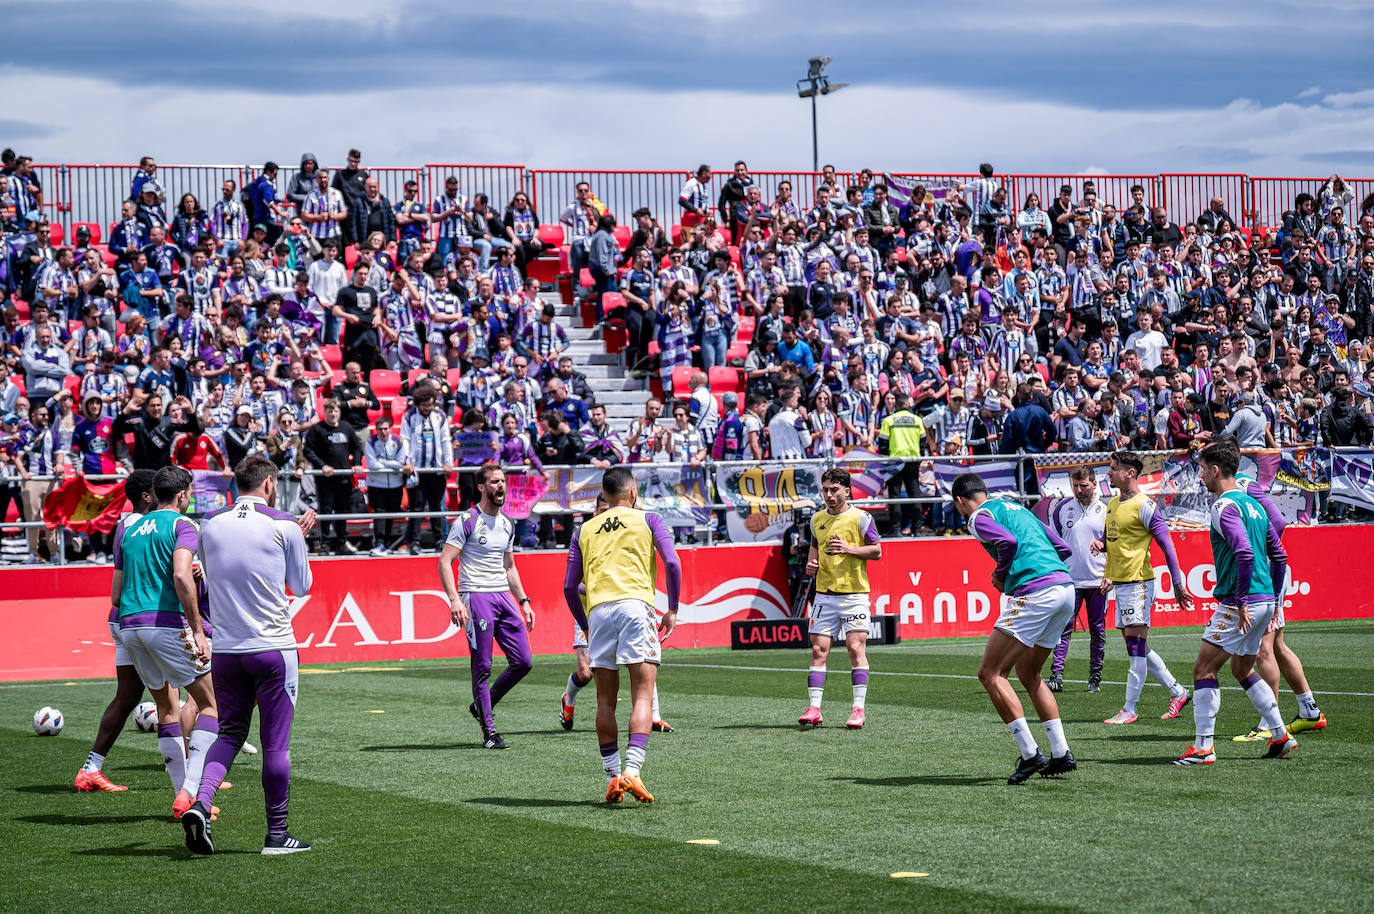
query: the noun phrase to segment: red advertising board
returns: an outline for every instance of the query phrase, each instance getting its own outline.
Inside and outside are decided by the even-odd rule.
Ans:
[[[433,557],[368,559],[322,559],[312,562],[315,579],[311,594],[293,601],[293,621],[304,662],[365,662],[466,656],[466,639],[451,626]],[[6,635],[0,646],[0,681],[109,676],[112,650],[106,625],[110,568],[26,568],[0,572],[0,622]],[[993,563],[979,545],[967,538],[891,541],[871,572],[875,612],[899,614],[901,638],[912,639],[986,634],[995,621],[1000,598],[989,582]],[[729,622],[740,619],[785,617],[788,604],[785,570],[777,547],[751,545],[684,549],[681,624],[666,648],[729,645]],[[1374,600],[1361,576],[1354,573],[1374,536],[1372,527],[1292,528],[1283,537],[1293,569],[1286,614],[1293,620],[1374,617]],[[538,615],[531,639],[534,654],[569,653],[574,628],[561,594],[566,552],[520,553],[516,561]],[[1194,606],[1189,612],[1164,599],[1155,607],[1155,626],[1203,626],[1212,608],[1213,571],[1207,533],[1195,532],[1174,536]],[[1156,549],[1161,595],[1173,586]]]

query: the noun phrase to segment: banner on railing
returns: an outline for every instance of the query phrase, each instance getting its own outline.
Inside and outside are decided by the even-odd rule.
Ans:
[[[1332,452],[1330,478],[1330,497],[1332,501],[1374,511],[1374,451],[1364,450],[1353,452]]]
[[[692,527],[710,522],[712,497],[705,467],[677,466],[660,466],[652,464],[637,464],[630,466],[637,482],[639,497],[638,507],[657,514],[671,527]]]
[[[220,471],[192,470],[192,495],[191,502],[186,513],[193,516],[204,516],[229,506],[231,502],[231,485],[232,477],[226,477]]]
[[[729,506],[727,513],[727,528],[731,541],[736,543],[780,539],[792,520],[792,513],[800,508],[813,508],[820,504],[819,483],[824,466],[820,463],[796,462],[767,462],[753,466],[722,465],[716,467],[716,490],[719,501]]]
[[[507,496],[503,510],[510,517],[518,520],[528,518],[534,505],[545,495],[549,487],[548,482],[542,474],[512,472],[507,475]]]

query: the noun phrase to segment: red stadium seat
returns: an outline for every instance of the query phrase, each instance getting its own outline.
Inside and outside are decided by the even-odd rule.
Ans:
[[[50,241],[53,246],[60,246],[64,243],[65,235],[62,224],[54,221],[49,223],[50,231]]]
[[[732,264],[736,266],[740,266],[740,250],[738,246],[734,245],[729,245],[728,248]]]
[[[729,244],[733,241],[731,231],[728,227],[720,226],[718,230],[727,244]]]
[[[354,269],[359,258],[358,252],[356,246],[350,244],[345,247],[344,252],[344,260],[346,268],[350,272]]]
[[[400,373],[389,369],[375,369],[370,372],[368,379],[374,394],[380,400],[389,400],[399,395],[402,379]]]
[[[650,340],[647,349],[647,356],[651,359],[657,356],[661,355],[661,346],[657,340]]]
[[[25,379],[23,373],[13,373],[10,377],[19,390],[20,396],[27,396]]]
[[[398,397],[391,400],[391,414],[394,424],[399,426],[409,405],[405,398]]]
[[[104,247],[101,247],[96,250],[98,250],[105,265],[113,268],[116,265],[118,258]]]
[[[335,369],[341,368],[343,364],[341,346],[334,344],[326,344],[321,346],[321,352],[326,363],[330,368]]]
[[[108,228],[108,232],[106,236],[107,243],[109,239],[112,239],[119,222],[110,222]]]
[[[549,285],[555,283],[560,273],[559,262],[551,258],[541,257],[529,262],[526,267],[526,275],[537,280],[542,284]]]
[[[419,379],[427,374],[427,370],[422,368],[410,369],[406,376],[408,386],[412,387]]]
[[[708,371],[708,386],[713,394],[719,395],[729,392],[740,392],[740,373],[737,369],[721,366],[715,366]]]
[[[592,327],[595,322],[595,304],[589,300],[585,299],[581,302],[580,313],[583,327]]]
[[[749,347],[747,341],[742,341],[730,346],[727,350],[727,360],[738,358],[742,360],[748,357]]]
[[[84,226],[90,232],[90,244],[95,245],[100,244],[103,240],[101,227],[98,223],[90,222],[77,222],[72,225],[74,236],[76,230]]]
[[[623,225],[618,225],[613,229],[614,236],[621,251],[625,251],[632,237],[633,233],[629,226]]]
[[[577,279],[581,287],[591,287],[596,284],[589,269],[584,267],[579,272]]]
[[[672,395],[679,399],[688,399],[691,395],[689,384],[690,380],[696,369],[691,366],[675,366],[672,372]]]
[[[607,292],[602,295],[602,308],[603,314],[609,314],[618,308],[622,308],[626,306],[626,302],[622,294],[618,292]]]
[[[613,321],[603,326],[603,340],[607,353],[614,354],[618,353],[624,349],[628,340],[628,332],[623,322]]]
[[[756,324],[756,318],[751,315],[748,315],[739,317],[736,332],[736,339],[747,341],[752,339]]]
[[[564,244],[564,231],[562,225],[552,224],[541,224],[537,231],[537,238],[546,247],[558,248]]]
[[[77,375],[71,375],[64,378],[63,384],[66,389],[71,392],[74,398],[79,397],[79,393],[82,380],[82,377]]]
[[[456,389],[461,377],[461,368],[454,367],[446,370],[446,377],[451,389]]]
[[[671,239],[673,245],[681,245],[684,232],[684,225],[676,224],[671,227]]]

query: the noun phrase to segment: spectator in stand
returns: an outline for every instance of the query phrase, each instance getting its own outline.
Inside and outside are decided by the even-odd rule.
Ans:
[[[612,429],[606,419],[606,411],[604,406],[594,405],[589,408],[589,421],[579,429],[581,440],[581,459],[598,469],[607,469],[624,461],[624,449],[619,437]]]
[[[367,239],[375,232],[381,232],[384,239],[390,240],[396,237],[396,216],[391,203],[380,191],[380,184],[377,178],[370,176],[365,178],[363,186],[363,195],[349,202],[350,222],[354,240]]]
[[[315,480],[320,514],[326,515],[345,514],[351,512],[351,494],[353,490],[351,471],[362,464],[363,454],[362,445],[353,429],[341,424],[340,402],[335,399],[327,400],[323,409],[323,421],[306,432],[303,445],[306,461],[320,473]],[[355,555],[358,550],[348,539],[347,521],[336,519],[321,521],[322,536],[328,539],[328,545],[337,555]]]
[[[607,213],[596,220],[596,230],[587,241],[587,254],[589,270],[594,283],[593,292],[596,307],[598,324],[607,319],[603,310],[602,297],[603,293],[618,291],[616,270],[619,248],[613,233],[615,226],[615,218]]]
[[[345,358],[358,363],[360,367],[368,372],[381,364],[380,341],[377,328],[383,320],[379,294],[367,284],[370,268],[361,262],[354,270],[352,282],[341,289],[332,310],[333,315],[344,323],[343,344]]]
[[[63,347],[55,343],[51,327],[42,326],[35,332],[33,345],[24,348],[22,359],[26,380],[26,390],[31,401],[44,402],[63,388],[64,379],[71,374],[70,356]]]
[[[431,388],[420,388],[413,397],[416,415],[407,432],[407,445],[409,460],[402,468],[410,488],[411,510],[430,513],[430,531],[433,537],[432,550],[436,551],[442,547],[447,529],[442,514],[449,475],[455,471],[452,432],[447,418],[438,407],[438,395]],[[415,553],[421,551],[420,518],[414,517],[408,523],[404,539]]]
[[[395,204],[395,220],[399,233],[397,252],[398,259],[403,262],[409,259],[411,253],[418,249],[420,240],[426,237],[431,220],[431,215],[418,197],[418,181],[408,179],[403,186],[403,199]],[[481,268],[485,269],[489,255],[484,255]]]
[[[369,424],[369,411],[381,410],[380,402],[364,376],[361,365],[354,360],[345,364],[343,381],[334,386],[330,399],[340,405],[340,414],[343,424],[358,434],[360,447],[365,443]]]
[[[297,172],[292,177],[287,188],[285,199],[293,205],[298,213],[303,211],[307,198],[316,188],[320,170],[317,157],[313,153],[307,152],[302,154]]]
[[[248,192],[252,204],[249,214],[249,221],[253,226],[260,225],[266,227],[266,240],[268,244],[274,243],[282,233],[281,220],[289,217],[289,212],[278,202],[276,178],[279,169],[275,162],[267,161],[264,165],[261,174],[249,185]]]
[[[709,185],[712,177],[711,169],[703,163],[686,182],[679,196],[678,204],[682,211],[681,223],[684,228],[689,228],[699,222],[709,211],[711,194]]]
[[[522,275],[527,275],[528,265],[543,253],[545,246],[538,236],[540,221],[537,213],[530,203],[528,195],[523,191],[518,191],[512,198],[503,215],[502,221],[505,231],[505,237],[515,249],[515,261]]]
[[[548,395],[544,402],[545,411],[556,411],[562,417],[565,424],[575,433],[590,420],[586,405],[583,401],[570,396],[563,382],[555,378],[549,381],[547,387]]]
[[[361,167],[361,152],[355,148],[348,151],[345,167],[336,171],[331,184],[332,188],[340,191],[350,212],[355,210],[359,201],[366,195],[366,182],[370,173]],[[350,220],[343,223],[345,243],[356,243],[367,236],[353,234],[356,220]]]
[[[297,211],[312,237],[322,244],[332,239],[338,248],[343,246],[343,225],[349,220],[349,210],[343,194],[329,185],[329,172],[325,169],[320,169],[314,173],[313,184],[297,202]],[[293,181],[293,189],[302,176],[298,174]],[[306,169],[303,162],[302,173]]]

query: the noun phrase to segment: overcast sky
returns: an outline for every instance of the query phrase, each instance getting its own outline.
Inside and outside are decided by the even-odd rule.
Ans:
[[[165,163],[294,163],[307,148],[334,165],[356,144],[373,166],[445,162],[517,163],[535,167],[687,169],[702,161],[721,166],[742,157],[758,170],[810,168],[810,109],[793,87],[811,55],[833,56],[828,74],[853,85],[820,101],[820,157],[846,169],[966,172],[987,159],[1003,173],[1242,171],[1254,175],[1374,175],[1374,11],[1370,2],[1190,2],[951,3],[938,12],[913,3],[822,4],[776,0],[636,0],[482,5],[340,0],[312,5],[243,0],[234,3],[0,2],[8,37],[0,46],[0,142],[44,162],[125,162],[149,152]]]

